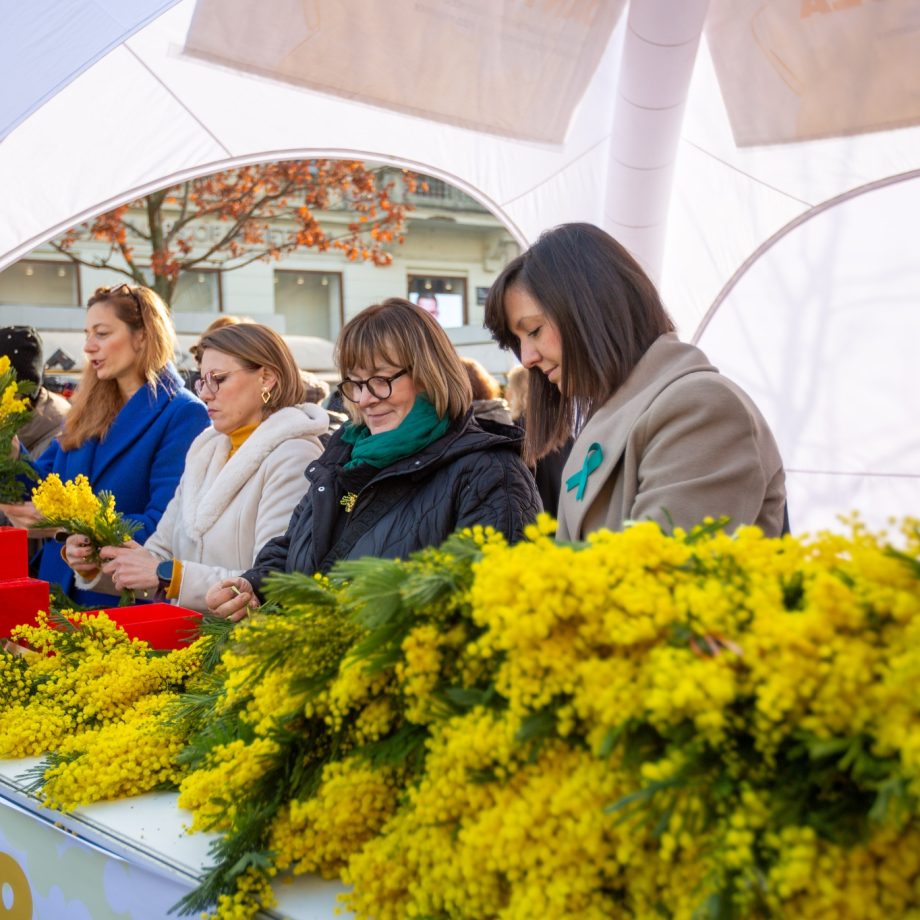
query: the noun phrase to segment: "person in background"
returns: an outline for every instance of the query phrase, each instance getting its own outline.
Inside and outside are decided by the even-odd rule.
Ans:
[[[523,422],[526,411],[529,382],[529,375],[527,369],[518,363],[506,373],[505,398],[508,403],[511,414],[516,424],[523,426]]]
[[[489,421],[509,426],[514,424],[509,405],[501,395],[501,389],[498,383],[478,361],[469,357],[461,357],[460,359],[467,373],[471,387],[473,396],[472,409],[474,417],[480,422]]]
[[[305,401],[319,405],[323,404],[330,394],[330,388],[327,382],[311,371],[300,370],[300,374],[303,380],[305,388]]]
[[[305,400],[305,385],[291,353],[281,336],[267,326],[252,324],[225,325],[203,336],[200,343],[201,378],[197,388],[214,426],[202,432],[189,449],[179,485],[155,532],[142,547],[136,543],[102,549],[103,569],[86,572],[93,580],[76,579],[82,588],[118,594],[122,589],[157,591],[184,607],[206,612],[205,593],[213,582],[239,574],[253,565],[257,551],[271,539],[284,533],[294,508],[305,493],[304,470],[322,451],[320,440],[329,427],[325,410]],[[83,570],[88,550],[76,536],[66,541],[67,562]]]
[[[198,341],[190,347],[189,352],[197,363],[201,364],[201,356],[203,348],[202,343],[205,338],[211,333],[227,326],[254,322],[251,318],[227,314],[221,314],[208,325],[201,335]]]
[[[185,389],[171,361],[175,346],[175,335],[166,306],[155,292],[143,286],[121,285],[97,289],[88,302],[86,316],[85,367],[61,436],[37,459],[30,458],[40,478],[56,472],[64,482],[84,473],[95,492],[106,490],[114,494],[117,510],[140,526],[135,538],[142,543],[153,533],[177,487],[189,445],[210,422],[204,404]],[[59,585],[77,603],[86,606],[110,606],[111,596],[76,588],[73,571],[62,556],[60,545],[48,540],[41,550],[39,578]],[[32,502],[0,507],[15,526],[33,527],[40,518]]]
[[[626,249],[601,229],[585,223],[566,224],[544,233],[532,247],[509,263],[490,289],[486,306],[486,324],[501,346],[512,349],[530,373],[524,456],[531,462],[563,445],[577,425],[577,438],[563,472],[558,538],[578,541],[599,528],[620,529],[629,521],[652,519],[667,529],[692,527],[707,517],[728,517],[730,530],[747,523],[759,526],[769,537],[779,535],[785,528],[785,490],[783,465],[773,435],[754,403],[738,386],[721,375],[698,348],[679,341],[654,285]]]
[[[60,433],[71,405],[67,399],[43,386],[44,364],[43,342],[37,330],[30,326],[12,326],[0,328],[0,354],[8,357],[18,380],[31,382],[35,388],[28,398],[32,417],[18,431],[19,442],[33,456],[39,456]],[[38,572],[38,558],[43,542],[40,538],[30,537],[28,541],[28,554],[31,575],[35,576]],[[10,521],[0,512],[0,526],[7,525]]]
[[[537,487],[545,510],[553,516],[557,517],[561,487],[562,473],[575,439],[571,435],[561,446],[538,458],[532,466]],[[523,365],[517,365],[510,369],[507,376],[506,396],[513,421],[523,429],[526,424],[526,411],[529,382],[529,372]]]
[[[35,388],[28,398],[32,417],[18,432],[20,442],[32,456],[39,456],[61,432],[64,421],[71,408],[68,400],[43,386],[44,366],[43,342],[37,330],[30,326],[12,326],[0,328],[0,354],[8,357],[18,379],[31,382]]]
[[[326,572],[337,560],[371,556],[395,558],[441,542],[459,528],[480,524],[501,530],[511,542],[517,540],[541,508],[531,474],[520,458],[521,432],[508,428],[501,434],[484,431],[472,416],[468,377],[446,333],[430,313],[398,297],[365,309],[345,325],[338,340],[336,361],[343,378],[339,388],[349,405],[351,421],[334,434],[324,454],[306,469],[311,488],[295,510],[286,532],[263,547],[252,568],[238,578],[221,580],[208,591],[207,604],[214,614],[239,620],[248,606],[261,602],[263,581],[271,572]]]
[[[349,419],[345,412],[336,410],[331,403],[330,388],[327,382],[312,372],[301,370],[301,375],[304,380],[306,388],[306,401],[314,403],[325,408],[327,413],[329,424],[328,431],[319,438],[325,447],[332,435]]]
[[[439,318],[439,307],[436,295],[432,292],[421,292],[417,298],[417,305],[424,310],[437,319]]]

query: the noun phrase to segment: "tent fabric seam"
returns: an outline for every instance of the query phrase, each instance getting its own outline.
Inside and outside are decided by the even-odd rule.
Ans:
[[[693,344],[698,343],[706,329],[729,294],[759,258],[794,229],[821,213],[847,201],[875,190],[920,177],[920,168],[870,182],[856,188],[848,190],[823,202],[810,206],[808,210],[796,216],[758,246],[742,263],[723,287],[701,320],[691,340]]]
[[[510,198],[503,200],[502,207],[505,207],[531,194],[537,189],[547,184],[588,155],[594,152],[601,145],[609,142],[610,138],[610,134],[608,133],[550,174],[542,180],[529,188]]]
[[[687,39],[682,41],[670,43],[660,42],[654,41],[644,36],[635,30],[631,23],[627,20],[627,27],[628,31],[641,41],[651,46],[663,48],[678,48],[692,44],[699,41],[699,34],[695,33]]]
[[[203,130],[227,156],[232,156],[232,152],[227,147],[189,106],[184,102],[180,98],[131,46],[127,41],[123,45],[129,53],[177,103],[181,108],[187,112],[194,122],[198,124]]]
[[[738,167],[687,138],[681,138],[681,142],[692,147],[704,155],[752,181],[782,196],[798,203],[808,208],[820,206],[791,194]]]

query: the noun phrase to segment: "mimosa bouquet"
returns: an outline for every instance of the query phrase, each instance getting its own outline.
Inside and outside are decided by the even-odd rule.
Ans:
[[[13,637],[31,650],[17,655],[0,650],[0,757],[30,757],[55,752],[27,773],[41,786],[48,805],[75,807],[86,801],[137,795],[165,785],[177,785],[186,771],[176,762],[185,739],[173,729],[165,714],[180,692],[193,687],[214,639],[198,639],[193,645],[166,653],[153,650],[146,642],[131,638],[104,613],[64,611],[38,612],[35,625],[16,626]],[[107,751],[118,750],[118,760],[109,759]],[[83,756],[88,747],[94,756]]]
[[[140,527],[139,523],[127,519],[120,513],[116,511],[114,495],[105,491],[95,494],[86,476],[81,474],[71,481],[63,482],[58,474],[51,473],[32,492],[33,503],[43,519],[36,526],[44,528],[53,528],[72,534],[80,534],[86,536],[97,550],[104,546],[117,546],[129,540]],[[90,561],[101,561],[96,553]]]
[[[418,918],[755,920],[920,918],[920,520],[904,519],[897,547],[852,519],[850,534],[768,538],[751,526],[726,535],[718,521],[668,535],[650,522],[592,534],[583,544],[556,543],[554,522],[544,515],[515,546],[490,529],[470,528],[405,560],[363,558],[339,562],[327,576],[276,573],[265,587],[282,616],[258,609],[238,625],[206,620],[199,644],[161,659],[137,650],[101,619],[72,617],[73,635],[22,626],[12,637],[47,655],[0,656],[0,758],[49,753],[35,785],[45,803],[63,810],[176,783],[193,831],[211,832],[211,865],[177,911],[225,920],[263,916],[289,875],[320,874],[344,882],[343,904],[359,920]]]
[[[31,416],[27,400],[23,398],[34,390],[34,384],[30,381],[18,381],[16,372],[11,366],[8,356],[2,355],[0,359],[0,503],[16,503],[24,501],[26,488],[20,477],[35,479],[37,476],[31,466],[23,460],[10,458],[13,438]]]

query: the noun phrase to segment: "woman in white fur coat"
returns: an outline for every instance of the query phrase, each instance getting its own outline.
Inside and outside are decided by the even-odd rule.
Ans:
[[[133,542],[101,549],[102,570],[86,561],[92,549],[84,537],[68,537],[64,554],[82,586],[115,594],[127,588],[147,597],[157,594],[190,609],[206,612],[205,593],[213,582],[238,575],[251,567],[259,550],[271,539],[284,533],[294,509],[307,490],[304,468],[323,451],[319,438],[328,431],[328,416],[322,408],[304,402],[304,383],[290,350],[278,334],[266,326],[250,323],[225,326],[206,335],[200,342],[201,379],[195,385],[214,426],[201,433],[189,448],[181,481],[156,530],[143,546]]]

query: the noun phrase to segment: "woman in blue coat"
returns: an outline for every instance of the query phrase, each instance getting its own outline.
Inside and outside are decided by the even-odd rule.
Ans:
[[[97,493],[106,489],[115,495],[117,510],[141,526],[134,538],[141,544],[153,533],[180,480],[189,444],[209,423],[206,407],[185,388],[171,361],[176,339],[166,306],[156,293],[146,287],[123,284],[97,290],[89,300],[86,318],[86,365],[61,436],[33,463],[41,478],[56,472],[64,482],[84,473]],[[42,549],[38,577],[61,586],[77,604],[111,606],[112,596],[75,588],[73,570],[61,559],[60,545],[49,540]],[[32,503],[0,506],[15,526],[33,527],[39,517]],[[92,577],[95,565],[84,565],[80,575]]]

